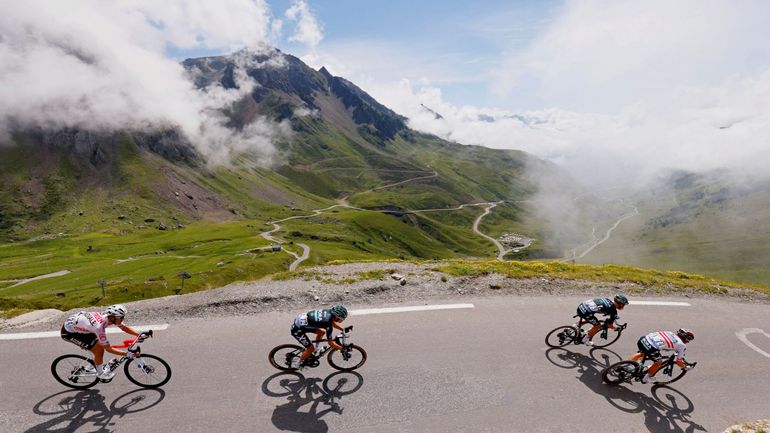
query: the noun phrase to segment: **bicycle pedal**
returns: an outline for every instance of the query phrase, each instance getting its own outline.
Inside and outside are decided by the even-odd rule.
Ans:
[[[109,383],[115,378],[113,377],[114,378],[104,379],[100,379],[98,380],[102,383]]]

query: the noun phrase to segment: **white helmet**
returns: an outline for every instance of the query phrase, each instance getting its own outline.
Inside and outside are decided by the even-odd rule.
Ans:
[[[120,318],[124,318],[127,312],[127,308],[120,304],[115,304],[107,307],[104,313],[107,316],[111,316]]]

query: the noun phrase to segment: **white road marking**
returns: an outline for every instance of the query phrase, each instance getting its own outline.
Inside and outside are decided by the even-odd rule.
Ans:
[[[0,334],[0,340],[11,340],[34,339],[45,338],[60,337],[60,331],[50,331],[46,332],[15,333]],[[159,324],[157,325],[149,325],[131,326],[135,331],[142,332],[150,330],[156,331],[159,330],[164,330],[168,328],[170,324]],[[105,331],[108,333],[123,333],[119,328],[109,328]]]
[[[755,328],[745,328],[735,333],[738,339],[748,346],[750,348],[760,354],[770,359],[770,354],[761,349],[749,341],[747,337],[750,334],[754,334],[756,333],[764,335],[770,339],[770,334],[761,329]]]
[[[392,313],[439,310],[456,309],[462,309],[475,308],[474,304],[445,304],[441,305],[433,305],[417,306],[403,307],[381,308],[351,310],[349,315],[361,316],[359,315],[381,314]]]
[[[667,306],[683,306],[688,307],[692,304],[685,302],[661,301],[629,301],[629,305],[644,305]]]

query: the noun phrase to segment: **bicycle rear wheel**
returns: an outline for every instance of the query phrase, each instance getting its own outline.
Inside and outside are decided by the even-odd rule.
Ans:
[[[352,371],[362,366],[367,361],[367,354],[365,350],[359,346],[355,345],[351,345],[346,349],[348,357],[346,358],[341,351],[335,350],[330,351],[327,357],[329,364],[335,369],[342,371]]]
[[[574,327],[565,325],[556,328],[551,331],[547,335],[545,339],[545,343],[550,347],[556,348],[565,346],[573,342],[576,338],[575,331]]]
[[[606,368],[602,373],[602,378],[605,383],[615,385],[632,380],[640,367],[640,365],[633,361],[621,361]]]
[[[660,369],[658,373],[655,375],[653,383],[655,385],[663,385],[672,383],[682,378],[687,372],[687,371],[683,369],[679,369],[679,371],[674,371],[675,365],[671,365]]]
[[[609,329],[607,333],[607,338],[601,338],[602,331],[598,332],[591,338],[592,347],[597,348],[603,348],[609,346],[618,340],[622,332],[611,329]],[[594,326],[589,323],[586,323],[581,326],[586,326],[588,327],[583,331],[587,334],[589,330]]]
[[[171,370],[169,364],[157,356],[146,354],[142,354],[141,356],[124,364],[124,371],[129,381],[143,388],[157,388],[162,386],[170,380],[171,376]]]
[[[60,383],[68,387],[76,389],[86,389],[92,387],[98,383],[98,379],[95,370],[91,371],[87,371],[88,367],[94,367],[88,362],[88,358],[80,355],[69,354],[61,356],[55,359],[51,366],[51,371],[55,379]]]
[[[285,371],[296,371],[297,369],[292,367],[292,360],[296,357],[300,356],[305,349],[299,345],[293,344],[284,344],[277,346],[271,350],[268,356],[270,364],[277,369]]]

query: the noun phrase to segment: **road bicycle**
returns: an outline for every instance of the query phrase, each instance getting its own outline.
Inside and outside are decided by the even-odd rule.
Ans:
[[[582,340],[593,325],[580,318],[576,324],[559,326],[548,333],[545,339],[545,343],[550,347],[556,348],[565,346],[571,343],[579,345],[582,344]],[[616,325],[611,334],[606,322],[603,322],[601,331],[593,336],[591,340],[591,346],[598,348],[603,348],[609,346],[619,339],[623,331],[628,324]],[[581,317],[578,314],[572,317],[575,318]],[[587,325],[586,329],[582,328]]]
[[[353,329],[352,325],[345,328],[343,332],[334,337],[334,341],[339,345],[343,346],[343,350],[334,350],[327,345],[319,349],[319,347],[326,339],[313,340],[312,342],[316,347],[316,351],[309,357],[302,362],[302,367],[309,367],[314,368],[320,365],[320,358],[328,352],[327,359],[328,363],[335,369],[342,371],[351,371],[361,367],[367,361],[367,354],[365,350],[359,346],[348,342],[349,332]],[[285,371],[295,371],[298,369],[292,366],[292,361],[303,353],[305,348],[296,344],[282,344],[272,349],[268,356],[271,365],[277,369]]]
[[[646,361],[653,361],[645,355],[640,362],[627,360],[618,362],[604,369],[602,373],[602,378],[605,383],[616,385],[624,382],[631,384],[635,381],[639,383],[647,371],[647,366],[644,365]],[[660,385],[669,384],[681,379],[687,373],[688,369],[681,368],[676,372],[673,367],[677,366],[675,360],[677,355],[672,353],[663,363],[651,382],[656,385]],[[695,367],[698,362],[690,363],[684,362],[691,369]]]
[[[123,344],[112,347],[119,348],[125,348],[130,352],[138,353],[138,357],[130,358],[127,355],[114,359],[103,368],[117,369],[119,365],[125,362],[124,371],[129,381],[143,388],[157,388],[166,384],[171,379],[171,369],[167,362],[154,355],[141,353],[138,344],[153,336],[152,331],[147,331],[132,339],[123,340]],[[68,354],[56,358],[51,365],[51,371],[55,379],[60,383],[68,387],[76,389],[85,389],[93,387],[99,382],[106,383],[110,382],[113,378],[104,380],[98,378],[93,361],[84,356],[72,354]]]

